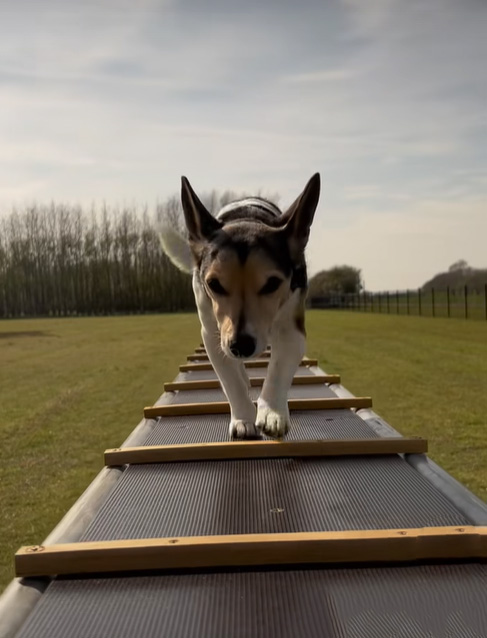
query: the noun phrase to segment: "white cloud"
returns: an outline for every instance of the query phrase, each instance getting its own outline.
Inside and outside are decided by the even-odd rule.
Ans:
[[[375,33],[382,30],[388,23],[391,13],[395,7],[398,8],[398,0],[368,0],[365,2],[361,0],[342,0],[343,5],[351,12],[354,25],[358,32],[364,34]]]
[[[179,176],[185,172],[199,190],[222,189],[280,192],[283,205],[293,200],[313,172],[322,172],[323,237],[332,237],[331,253],[312,247],[313,269],[330,265],[328,258],[362,264],[374,286],[384,288],[390,279],[422,281],[451,252],[444,253],[453,235],[444,236],[454,215],[445,204],[456,205],[455,212],[486,195],[487,101],[487,68],[479,62],[487,56],[487,41],[483,36],[487,8],[470,0],[432,0],[428,3],[379,0],[332,3],[280,3],[279,8],[265,3],[237,4],[211,0],[203,7],[195,1],[130,3],[107,0],[97,4],[54,2],[35,4],[21,0],[10,5],[0,28],[0,211],[27,198],[81,202],[135,200],[152,203],[179,190]],[[393,233],[398,247],[412,227],[421,246],[421,234],[430,237],[430,224],[437,227],[437,235],[446,239],[418,252],[408,267],[397,251],[403,274],[374,266]],[[473,223],[456,230],[473,255],[479,235]],[[427,201],[439,214],[426,213]],[[362,248],[369,241],[376,253]]]
[[[355,73],[353,69],[341,69],[330,69],[317,71],[285,76],[282,81],[286,83],[295,84],[318,83],[336,82],[338,81],[347,80],[354,77]]]

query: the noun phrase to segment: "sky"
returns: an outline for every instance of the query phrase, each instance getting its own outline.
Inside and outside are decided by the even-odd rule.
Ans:
[[[368,290],[414,289],[461,258],[475,267],[487,267],[487,3],[483,0],[197,0],[0,0],[0,216],[34,201],[121,205],[146,204],[150,207],[180,191],[180,175],[186,175],[197,192],[234,190],[239,193],[278,193],[283,210],[296,198],[313,172],[321,173],[322,191],[307,252],[310,273],[344,263],[360,268]]]

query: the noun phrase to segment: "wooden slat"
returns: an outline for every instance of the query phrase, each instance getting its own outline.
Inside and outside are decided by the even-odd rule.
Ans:
[[[219,379],[203,379],[205,380],[185,381],[164,383],[164,392],[186,391],[210,389],[219,389],[221,386]],[[312,385],[337,384],[341,382],[340,375],[331,375],[297,375],[293,378],[292,385]],[[266,377],[249,377],[250,385],[254,387],[261,387]]]
[[[105,450],[105,466],[119,466],[127,464],[138,464],[209,460],[244,459],[294,457],[321,457],[355,455],[384,455],[389,454],[426,453],[428,449],[427,440],[419,438],[395,438],[323,440],[289,441],[278,442],[265,440],[249,441],[234,441],[158,446],[148,446]]]
[[[225,414],[230,413],[230,407],[228,402],[223,401],[221,402],[214,402],[183,404],[170,404],[146,407],[144,409],[144,417],[148,419],[164,416],[183,416],[203,414]],[[369,397],[352,397],[348,398],[336,397],[331,398],[293,399],[288,399],[288,405],[290,410],[316,410],[339,409],[354,408],[359,409],[372,407],[372,399]]]
[[[179,370],[182,372],[195,371],[208,370],[212,370],[213,368],[210,362],[205,362],[201,363],[192,363],[180,365]],[[244,361],[245,368],[250,368],[267,367],[269,363],[269,359],[252,359]],[[305,357],[301,361],[300,365],[305,366],[318,366],[318,360]]]
[[[15,556],[16,577],[30,577],[90,573],[125,572],[137,570],[184,569],[299,564],[384,563],[410,561],[466,560],[487,558],[487,527],[466,526],[462,527],[437,527],[414,529],[372,530],[278,534],[239,535],[126,540],[72,543],[63,545],[22,547]]]
[[[195,353],[199,354],[203,353],[204,354],[206,353],[206,349],[204,346],[200,346],[195,348]],[[270,347],[266,348],[265,352],[269,352],[270,354]]]
[[[191,362],[198,361],[209,361],[209,358],[207,354],[200,354],[196,353],[198,354],[191,354],[187,355],[187,360]],[[265,351],[258,356],[263,359],[269,359],[271,354],[270,351]]]

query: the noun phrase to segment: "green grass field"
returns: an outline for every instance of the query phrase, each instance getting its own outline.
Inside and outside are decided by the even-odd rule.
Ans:
[[[152,403],[162,392],[163,382],[174,378],[183,359],[200,341],[196,314],[99,318],[18,320],[0,322],[0,590],[13,576],[13,554],[20,545],[41,542],[102,468],[104,448],[119,446],[140,420],[143,406]],[[318,357],[324,370],[341,373],[344,385],[357,395],[372,395],[375,410],[403,434],[422,435],[430,439],[430,456],[486,501],[487,492],[487,323],[330,311],[308,312],[308,354]]]

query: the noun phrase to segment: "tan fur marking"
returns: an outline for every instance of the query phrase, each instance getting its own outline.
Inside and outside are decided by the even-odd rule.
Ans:
[[[238,329],[242,329],[240,321],[243,312],[245,321],[243,328],[248,329],[257,340],[257,350],[263,350],[267,345],[273,321],[278,310],[290,295],[290,278],[285,279],[283,273],[277,269],[274,263],[263,252],[256,250],[251,252],[243,266],[234,250],[224,250],[217,256],[204,276],[206,283],[215,277],[227,292],[228,296],[218,295],[210,292],[214,312],[221,332],[223,345],[228,345],[236,338]],[[268,295],[262,295],[258,294],[270,277],[276,276],[284,281],[276,292]]]

